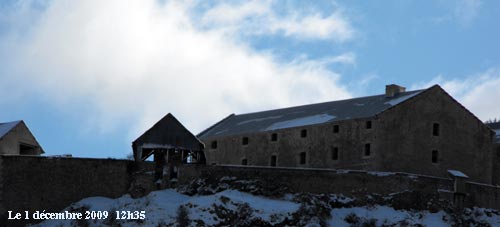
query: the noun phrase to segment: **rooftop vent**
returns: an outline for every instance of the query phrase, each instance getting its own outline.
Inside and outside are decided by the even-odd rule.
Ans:
[[[400,93],[405,92],[406,90],[406,88],[395,84],[389,84],[391,85],[386,85],[386,91],[385,93],[386,97],[393,97]]]

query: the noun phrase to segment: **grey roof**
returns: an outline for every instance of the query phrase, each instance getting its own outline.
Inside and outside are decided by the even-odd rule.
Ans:
[[[384,111],[385,110],[419,94],[425,90],[417,90],[400,93],[393,97],[386,97],[385,94],[373,96],[364,97],[314,104],[285,108],[252,113],[235,115],[231,115],[197,135],[202,139],[210,137],[216,137],[249,133],[263,131],[269,131],[287,128],[297,127],[351,119],[355,119],[372,117]]]
[[[493,131],[495,131],[496,134],[493,140],[494,140],[495,143],[500,143],[500,122],[495,122],[497,123],[487,123],[486,125],[490,127]]]
[[[12,122],[0,123],[0,139],[2,138],[16,126],[20,123],[22,122],[20,121],[14,121]]]

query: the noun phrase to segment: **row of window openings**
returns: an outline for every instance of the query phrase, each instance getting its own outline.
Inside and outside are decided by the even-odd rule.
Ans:
[[[211,142],[211,146],[209,146],[213,149],[217,149],[218,145],[217,141],[215,140]],[[243,137],[242,140],[242,145],[248,145],[249,143],[249,138],[247,137]],[[278,136],[277,133],[273,133],[272,135],[271,133],[271,141],[276,141],[278,140]]]
[[[331,159],[335,161],[340,159],[340,152],[338,147],[332,147],[331,154]],[[364,157],[368,157],[371,156],[371,145],[372,144],[368,143],[364,145],[364,150],[363,155]]]
[[[333,147],[332,150],[331,156],[332,160],[339,160],[340,158],[339,148],[337,147]],[[432,150],[432,160],[431,158],[432,163],[438,163],[439,161],[439,152],[436,150]],[[306,164],[306,152],[301,152],[299,156],[299,164],[303,165]],[[270,162],[270,166],[274,167],[277,166],[277,156],[272,154]],[[370,144],[366,144],[365,146],[365,150],[364,155],[366,156],[370,156]],[[244,165],[248,165],[248,161],[245,157],[245,159],[242,159],[241,164]]]
[[[433,136],[439,136],[440,134],[440,126],[438,123],[434,123],[433,126]],[[300,132],[300,136],[303,138],[307,137],[307,130],[303,128]],[[272,133],[271,136],[271,141],[275,142],[276,141],[278,140],[278,134],[276,133]],[[242,140],[242,145],[248,145],[249,143],[249,138],[247,137],[243,137]],[[366,126],[367,130],[372,128],[372,124],[371,120],[366,122]],[[333,128],[333,132],[338,134],[339,130],[339,125],[334,125]],[[212,150],[217,148],[217,141],[212,141],[211,146]],[[369,156],[370,150],[369,146],[368,144],[368,148],[365,147],[365,153],[367,152],[368,154],[364,156]]]
[[[301,152],[299,156],[300,158],[299,163],[302,164],[306,164],[306,154],[305,152]],[[277,166],[277,157],[276,155],[272,155],[270,161],[270,166],[274,167]],[[244,165],[248,165],[248,160],[245,158],[241,160],[241,164]]]
[[[300,137],[302,138],[306,138],[308,133],[307,134],[307,129],[302,129],[300,132]],[[276,133],[272,133],[271,136],[271,141],[275,142],[276,141],[278,140],[278,134]],[[242,145],[248,145],[249,141],[249,138],[247,137],[243,137],[242,140]],[[339,125],[334,125],[333,128],[333,132],[335,133],[339,133],[340,127],[339,129]],[[371,129],[372,127],[372,123],[371,121],[367,121],[366,123],[366,127],[367,129]],[[211,147],[212,149],[216,149],[217,147],[217,141],[212,141]]]

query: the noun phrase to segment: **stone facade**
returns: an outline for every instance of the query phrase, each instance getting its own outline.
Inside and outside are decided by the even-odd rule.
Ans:
[[[331,121],[326,123],[222,136],[200,136],[207,146],[205,150],[208,164],[224,164],[291,167],[324,168],[404,172],[446,177],[448,168],[462,171],[474,181],[485,183],[492,183],[492,131],[471,113],[456,101],[441,88],[436,85],[417,94],[412,97],[379,113],[369,117]]]
[[[500,185],[500,122],[495,122],[497,123],[491,123],[487,124],[489,127],[495,131],[494,143],[493,148],[493,156],[492,160],[493,170],[493,184],[496,185]]]
[[[0,155],[0,226],[25,226],[29,221],[35,224],[36,220],[7,221],[7,211],[20,212],[28,211],[31,213],[35,211],[58,212],[72,203],[87,197],[100,196],[115,198],[127,193],[130,187],[134,171],[134,162],[129,160],[77,158],[63,158],[11,155],[6,156]],[[143,164],[144,171],[151,171],[153,166],[149,161]],[[150,184],[154,183],[151,177]]]
[[[496,143],[493,148],[494,152],[492,162],[493,160],[493,174],[492,179],[493,177],[493,182],[491,182],[495,185],[500,185],[500,143]]]

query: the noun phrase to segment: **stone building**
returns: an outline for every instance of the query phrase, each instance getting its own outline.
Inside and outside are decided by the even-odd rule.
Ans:
[[[4,154],[15,155],[39,155],[44,153],[42,148],[28,128],[22,119],[21,121],[17,121],[2,123],[0,123],[0,155]]]
[[[493,163],[493,184],[500,185],[500,122],[495,122],[497,123],[491,123],[487,124],[491,129],[495,131],[495,136],[493,140],[494,143],[493,148],[493,159],[492,157]]]
[[[138,162],[144,161],[153,155],[155,164],[155,177],[157,180],[166,177],[173,179],[177,179],[177,169],[180,164],[185,163],[205,163],[205,156],[203,152],[204,144],[181,124],[172,114],[169,113],[133,142],[132,145],[135,161]]]
[[[224,164],[293,167],[348,169],[378,171],[405,172],[446,177],[448,169],[460,170],[476,182],[492,183],[492,130],[437,85],[422,90],[408,91],[403,87],[387,84],[385,94],[358,98],[293,107],[238,115],[232,114],[202,132],[197,136],[208,145],[205,151],[208,164]]]

